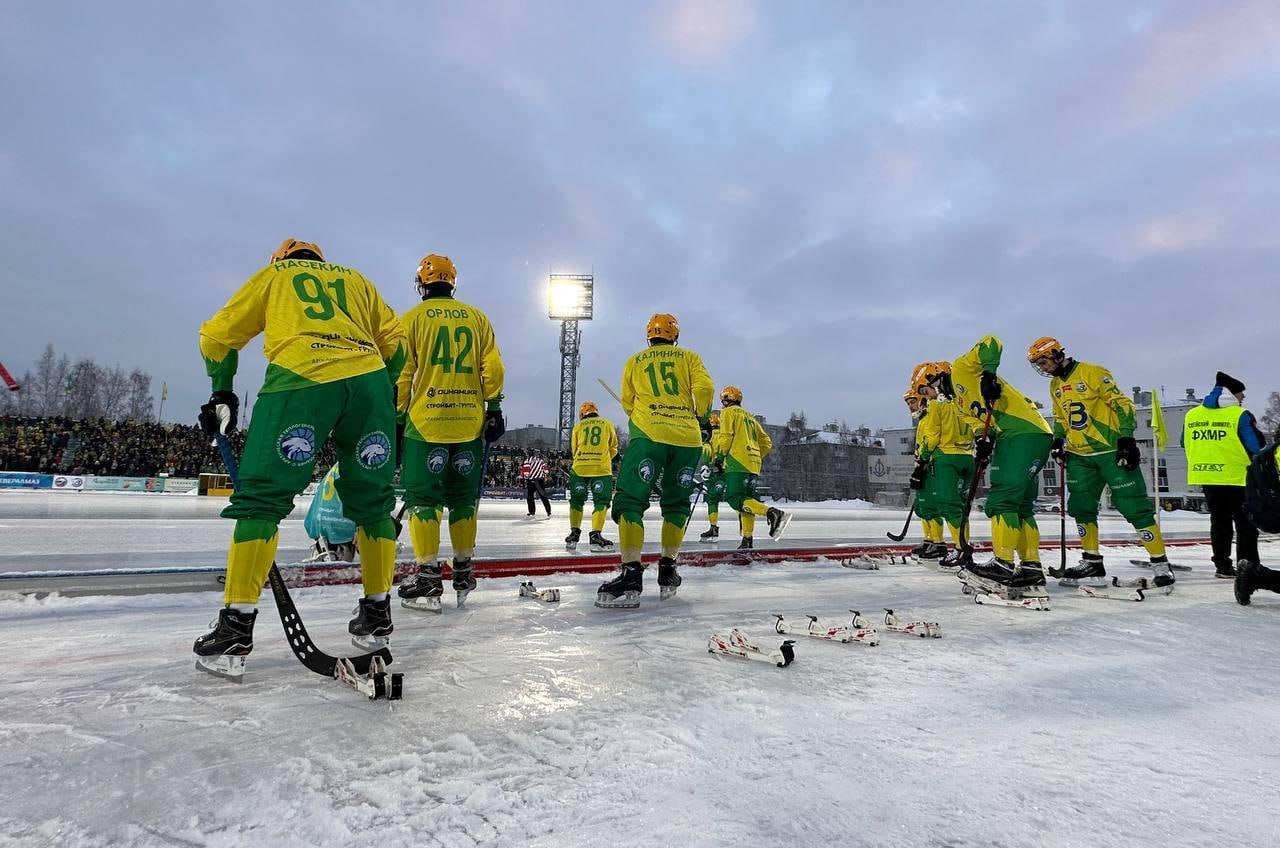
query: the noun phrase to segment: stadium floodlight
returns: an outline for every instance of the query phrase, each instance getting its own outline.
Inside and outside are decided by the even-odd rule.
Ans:
[[[549,278],[548,291],[548,314],[551,319],[566,321],[591,320],[593,313],[593,275],[551,274]]]

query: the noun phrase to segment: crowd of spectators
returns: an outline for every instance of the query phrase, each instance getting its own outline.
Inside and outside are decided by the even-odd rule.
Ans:
[[[217,450],[198,426],[98,419],[80,420],[58,417],[4,417],[0,417],[0,471],[148,477],[164,473],[172,477],[195,478],[202,472],[225,473]],[[499,443],[491,449],[485,487],[513,487],[523,485],[518,479],[520,466],[529,455],[536,454],[545,459],[551,470],[550,488],[565,487],[572,458],[568,452],[503,446]],[[331,440],[323,446],[314,468],[317,480],[336,460]],[[242,447],[243,431],[236,431],[230,440],[237,455]]]

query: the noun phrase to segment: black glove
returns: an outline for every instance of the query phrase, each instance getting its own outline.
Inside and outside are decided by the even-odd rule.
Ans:
[[[1066,460],[1065,442],[1065,438],[1055,438],[1052,444],[1050,456],[1056,463],[1065,464]]]
[[[723,457],[716,457],[711,464],[714,473],[724,475],[724,462]]]
[[[910,476],[909,484],[911,489],[919,491],[924,488],[928,470],[928,463],[922,459],[917,460],[914,468]]]
[[[994,444],[994,437],[989,434],[978,435],[974,443],[976,460],[979,465],[985,464],[990,458],[993,452]]]
[[[1232,394],[1238,394],[1245,391],[1245,385],[1239,380],[1230,376],[1224,372],[1216,372],[1215,385],[1222,387]]]
[[[701,436],[703,443],[710,443],[712,436],[712,430],[709,419],[705,419],[700,422]]]
[[[484,419],[483,437],[486,443],[491,444],[499,440],[505,432],[505,420],[500,409],[491,409],[486,412]]]
[[[397,419],[395,437],[396,463],[396,467],[400,467],[403,463],[403,457],[404,451],[406,426],[405,422],[398,417]]]
[[[1002,395],[1002,388],[995,373],[987,371],[983,371],[980,380],[980,392],[981,396],[988,407],[992,406]]]
[[[1122,436],[1117,440],[1116,464],[1123,469],[1134,469],[1139,467],[1141,460],[1139,449],[1134,438],[1129,436]]]
[[[200,412],[198,418],[199,423],[205,433],[210,436],[220,433],[227,435],[235,431],[239,408],[239,400],[235,393],[229,390],[213,391],[208,402],[200,407]]]

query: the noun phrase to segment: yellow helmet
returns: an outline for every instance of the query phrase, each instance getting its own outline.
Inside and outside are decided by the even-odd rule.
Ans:
[[[585,401],[580,405],[579,412],[580,419],[590,415],[598,415],[599,411],[597,405],[593,402],[589,401]]]
[[[433,283],[442,282],[448,283],[451,287],[456,285],[457,270],[451,259],[445,255],[430,254],[422,259],[415,277],[415,282],[420,286],[425,286]]]
[[[679,336],[679,326],[675,315],[664,313],[653,314],[648,322],[646,330],[646,338],[651,341],[655,339],[659,339],[675,343]]]
[[[722,389],[720,396],[722,405],[737,404],[741,405],[743,398],[743,394],[741,390],[733,386],[727,386]]]
[[[1065,350],[1060,342],[1052,337],[1045,336],[1037,339],[1029,346],[1027,356],[1030,363],[1035,371],[1043,376],[1052,377],[1053,373],[1042,368],[1038,364],[1038,360],[1042,358],[1048,358],[1060,363],[1065,357]]]
[[[271,254],[270,263],[279,262],[303,252],[313,253],[318,260],[324,261],[323,253],[317,244],[305,242],[290,237],[285,239],[277,249]]]
[[[711,429],[717,429],[720,425],[720,415],[716,412],[712,412],[709,417],[709,421]]]

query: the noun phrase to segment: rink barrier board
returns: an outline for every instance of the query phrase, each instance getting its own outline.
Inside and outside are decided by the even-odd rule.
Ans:
[[[115,595],[212,591],[222,591],[223,566],[166,567],[14,572],[0,573],[0,594]],[[872,557],[906,556],[913,545],[844,544],[800,547],[770,547],[741,551],[736,549],[683,551],[679,557],[680,566],[707,567],[722,564],[768,564],[788,561],[813,562],[825,560],[834,564]],[[588,553],[552,556],[477,560],[473,568],[477,578],[496,578],[545,576],[560,573],[600,573],[614,571],[620,562],[616,553]],[[292,588],[358,584],[361,580],[360,565],[344,563],[299,563],[280,566],[286,585]],[[1169,548],[1208,544],[1208,537],[1165,540]],[[417,566],[409,560],[396,563],[396,582],[417,572]],[[1107,540],[1103,546],[1135,547],[1133,540]],[[645,563],[656,563],[657,553],[644,555]],[[974,547],[979,553],[990,549],[988,542]],[[1080,548],[1079,540],[1067,543],[1070,548]]]

